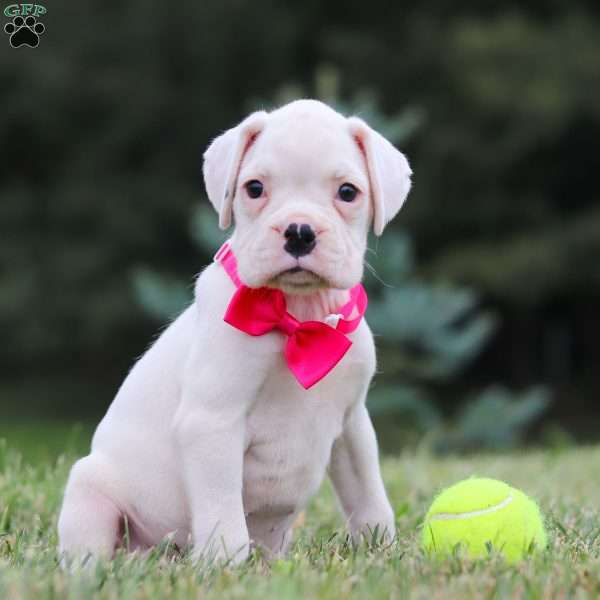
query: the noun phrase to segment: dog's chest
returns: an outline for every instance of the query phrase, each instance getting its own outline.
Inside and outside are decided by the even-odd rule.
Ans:
[[[301,390],[293,390],[285,396],[273,396],[267,393],[258,400],[247,421],[247,448],[244,459],[244,483],[243,492],[245,512],[249,515],[267,513],[284,517],[292,514],[304,504],[320,485],[330,458],[333,443],[341,432],[346,405],[339,398],[316,396]]]

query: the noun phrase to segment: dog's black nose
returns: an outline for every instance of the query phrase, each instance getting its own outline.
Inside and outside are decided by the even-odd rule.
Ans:
[[[313,250],[316,245],[316,236],[310,225],[306,224],[299,225],[295,223],[291,223],[284,232],[284,237],[287,239],[284,250],[296,258],[309,254]]]

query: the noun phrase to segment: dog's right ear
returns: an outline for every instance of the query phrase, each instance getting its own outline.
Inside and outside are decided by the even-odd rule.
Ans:
[[[237,126],[227,131],[212,141],[204,154],[203,170],[205,185],[209,199],[219,215],[219,225],[221,229],[226,229],[231,225],[232,217],[232,205],[242,160],[246,152],[256,137],[265,127],[268,115],[265,111],[258,111],[250,115]]]

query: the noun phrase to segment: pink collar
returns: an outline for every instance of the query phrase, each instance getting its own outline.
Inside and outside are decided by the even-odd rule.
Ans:
[[[299,383],[306,389],[311,387],[325,377],[338,363],[344,356],[353,343],[346,335],[357,328],[367,307],[367,297],[364,288],[359,284],[350,290],[350,300],[340,309],[338,314],[328,316],[327,322],[315,321],[300,322],[287,311],[284,293],[280,290],[266,287],[258,288],[250,288],[243,284],[238,276],[236,259],[227,241],[215,255],[215,261],[222,265],[237,288],[226,310],[223,320],[233,327],[251,336],[260,336],[277,330],[287,338],[283,350],[288,367]]]
[[[367,309],[368,301],[367,295],[363,285],[359,283],[350,290],[350,299],[337,312],[335,316],[339,316],[337,324],[334,328],[345,334],[350,333],[356,330]],[[223,267],[236,287],[239,288],[244,285],[240,279],[237,270],[237,260],[231,248],[229,241],[226,241],[217,252],[214,257],[214,261],[220,263]],[[352,319],[349,317],[355,315]]]

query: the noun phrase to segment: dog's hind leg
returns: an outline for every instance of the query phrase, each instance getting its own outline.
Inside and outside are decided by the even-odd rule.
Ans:
[[[104,461],[91,454],[77,462],[72,469],[66,489],[62,508],[58,523],[59,543],[59,550],[63,564],[73,561],[84,562],[90,559],[110,558],[121,541],[123,516],[116,503],[110,496],[109,486],[106,485],[107,466]]]

